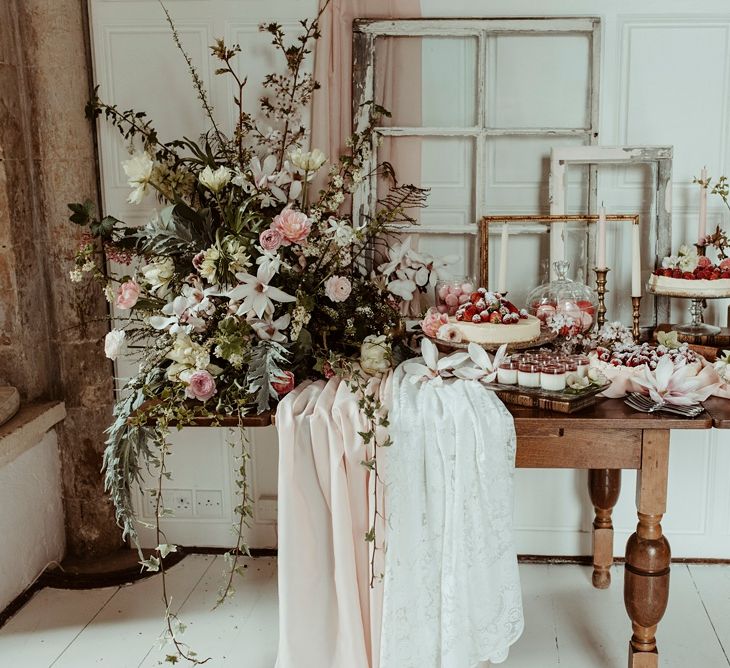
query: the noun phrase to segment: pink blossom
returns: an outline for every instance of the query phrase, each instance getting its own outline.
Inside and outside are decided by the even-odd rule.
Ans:
[[[261,245],[264,250],[270,251],[274,251],[278,249],[284,240],[282,234],[279,230],[272,227],[261,232],[259,239]]]
[[[335,373],[331,365],[328,361],[325,361],[322,366],[322,371],[325,378],[328,379],[334,377]]]
[[[301,245],[307,238],[311,230],[312,221],[302,212],[293,210],[289,205],[275,217],[270,228],[277,231],[282,235],[282,245],[288,246],[294,243]]]
[[[711,259],[705,256],[700,256],[698,259],[698,263],[697,263],[699,267],[708,267],[712,265]]]
[[[721,261],[719,265],[721,270],[730,270],[730,258],[726,258]]]
[[[327,279],[324,286],[326,296],[334,302],[343,302],[348,298],[351,293],[352,287],[350,280],[346,277],[334,275]]]
[[[132,309],[136,304],[140,294],[140,286],[132,279],[121,284],[118,289],[117,292],[115,304],[119,309]]]
[[[192,373],[188,380],[188,385],[186,389],[186,397],[193,399],[197,399],[201,401],[205,401],[209,399],[217,393],[215,381],[212,375],[207,370],[199,370]]]
[[[192,262],[193,266],[196,270],[200,270],[201,267],[205,258],[205,251],[201,251],[196,254],[193,258]]]
[[[282,396],[292,391],[295,386],[295,375],[290,371],[283,371],[280,381],[271,383],[271,387],[276,391],[279,396]]]
[[[438,339],[452,343],[459,343],[463,342],[463,337],[459,329],[454,324],[444,324],[438,329],[437,334]]]
[[[421,328],[425,335],[432,338],[436,337],[438,331],[441,326],[449,323],[449,316],[445,313],[440,313],[436,308],[432,307],[427,312],[421,324]]]

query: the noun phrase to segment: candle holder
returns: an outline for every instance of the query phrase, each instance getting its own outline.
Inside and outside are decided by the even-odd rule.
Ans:
[[[706,245],[697,243],[694,245],[697,250],[697,252],[698,256],[705,256],[706,254]]]
[[[596,275],[596,290],[598,297],[598,305],[596,315],[597,328],[600,329],[605,323],[606,308],[605,303],[605,296],[608,291],[606,288],[607,278],[607,273],[611,270],[608,268],[601,268],[595,267],[594,271]]]
[[[632,296],[632,321],[633,319],[632,333],[635,340],[638,341],[640,336],[640,329],[639,325],[640,315],[640,307],[642,296]]]

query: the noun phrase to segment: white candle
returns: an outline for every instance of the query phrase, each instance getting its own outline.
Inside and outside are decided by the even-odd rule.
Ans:
[[[499,274],[497,291],[503,294],[507,291],[507,261],[508,249],[508,227],[507,223],[503,223],[502,228],[500,251]]]
[[[599,269],[605,269],[607,265],[606,264],[606,226],[605,207],[602,206],[599,211],[598,230],[596,262],[596,267]]]
[[[640,228],[640,224],[633,224],[632,227],[632,286],[631,297],[641,297],[642,293],[641,281],[642,277],[641,272],[641,253]]]
[[[557,273],[554,268],[555,262],[565,260],[565,241],[564,237],[565,227],[565,223],[561,222],[551,224],[550,229],[550,280],[557,280]]]
[[[700,196],[700,201],[698,227],[698,243],[702,244],[706,235],[707,199],[707,189],[706,185],[707,179],[707,170],[705,166],[701,171]]]

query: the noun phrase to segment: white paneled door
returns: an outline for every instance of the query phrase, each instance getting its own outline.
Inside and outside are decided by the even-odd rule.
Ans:
[[[415,180],[432,189],[429,208],[421,214],[421,247],[441,254],[458,253],[463,259],[456,272],[476,273],[473,225],[482,214],[547,213],[548,157],[551,147],[589,143],[674,145],[674,245],[692,240],[697,202],[692,179],[705,163],[713,177],[729,171],[730,19],[725,0],[649,0],[643,4],[628,0],[544,0],[538,12],[551,16],[594,16],[601,19],[600,77],[591,76],[590,43],[585,32],[523,35],[511,34],[421,37],[420,62],[397,62],[400,75],[421,77],[420,101],[398,109],[385,129],[382,150],[399,155],[398,144],[412,142],[419,128],[430,128],[419,139],[420,165],[406,164],[400,180]],[[148,110],[163,140],[184,134],[195,136],[205,127],[184,62],[174,46],[159,3],[139,0],[90,0],[95,75],[102,98],[121,107]],[[294,32],[299,19],[315,14],[317,0],[238,0],[169,0],[167,6],[178,24],[181,39],[207,86],[222,128],[230,129],[233,119],[229,83],[215,76],[207,47],[219,36],[243,46],[240,63],[251,81],[246,97],[252,110],[256,105],[258,80],[279,66],[257,24],[275,19]],[[730,557],[730,438],[720,431],[697,434],[687,431],[673,435],[666,528],[675,556]],[[236,436],[223,429],[186,429],[175,436],[166,504],[177,512],[165,527],[170,541],[189,545],[230,546],[235,500],[232,476]],[[592,514],[583,473],[524,469],[517,476],[516,522],[519,552],[536,554],[588,554]],[[251,477],[256,510],[248,541],[255,547],[276,546],[276,433],[268,429],[251,431]],[[120,164],[126,150],[115,131],[100,125],[100,153],[104,202],[107,212],[138,225],[153,211],[152,200],[136,208],[126,202],[128,191]],[[651,214],[650,172],[642,168],[602,168],[598,176],[599,197],[611,213]],[[511,241],[510,291],[518,301],[547,274],[545,237],[525,235]],[[423,17],[536,16],[535,0],[494,0],[488,4],[475,0],[421,0]],[[629,286],[628,239],[610,230],[608,254],[615,287],[608,302],[609,316],[623,316],[621,295]],[[634,527],[633,474],[627,473],[615,518],[617,555]],[[586,171],[570,169],[568,208],[576,212],[586,209]],[[597,137],[591,129],[590,88],[600,78]],[[710,201],[709,226],[723,222],[721,204]],[[571,251],[579,263],[587,250],[577,238]],[[718,321],[724,320],[725,302],[709,310]],[[141,517],[149,517],[150,509],[141,496],[138,505]],[[123,378],[132,367],[120,362],[117,373]],[[675,316],[681,319],[685,305],[678,303]],[[550,127],[551,133],[531,132]]]

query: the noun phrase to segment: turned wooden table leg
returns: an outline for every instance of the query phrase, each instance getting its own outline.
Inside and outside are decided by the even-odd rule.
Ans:
[[[637,478],[637,507],[639,520],[636,532],[627,541],[624,592],[625,607],[632,622],[633,633],[629,646],[629,668],[657,668],[659,664],[656,640],[656,629],[665,612],[669,596],[670,546],[662,532],[661,521],[666,509],[669,444],[669,430],[646,430],[643,435],[642,466]]]
[[[593,524],[593,584],[595,588],[604,589],[609,587],[611,580],[611,568],[613,564],[613,540],[614,536],[612,520],[613,509],[618,500],[621,486],[621,469],[590,469],[589,474],[589,494],[595,510],[595,518]]]

